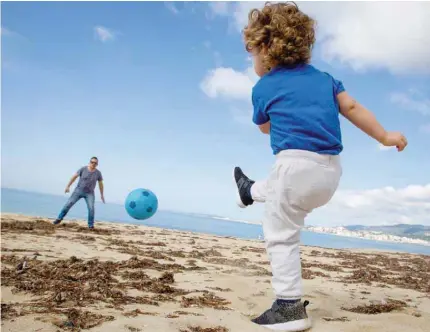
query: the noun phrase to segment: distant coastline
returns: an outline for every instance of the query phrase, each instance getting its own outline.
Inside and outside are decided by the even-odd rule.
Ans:
[[[430,246],[430,241],[424,239],[414,238],[406,236],[402,236],[393,234],[385,233],[381,231],[363,230],[350,230],[343,226],[326,227],[322,226],[305,226],[303,229],[310,232],[327,234],[345,237],[350,237],[370,240],[403,244],[415,244],[419,245]],[[258,225],[262,223],[250,221],[218,216],[208,216],[213,219],[241,223]]]
[[[383,233],[379,231],[358,230],[358,231],[349,230],[342,226],[334,227],[310,226],[306,226],[305,230],[317,233],[322,233],[340,236],[366,239],[370,240],[379,241],[409,244],[415,244],[427,246],[430,246],[430,241],[402,236],[390,234]]]
[[[360,230],[358,231],[350,230],[342,226],[327,227],[321,226],[305,226],[304,230],[315,233],[331,234],[332,235],[362,239],[377,241],[397,243],[401,243],[416,244],[426,246],[430,246],[430,241],[405,236],[401,236],[392,234],[388,234],[380,231]],[[255,225],[259,225],[261,223],[244,220],[227,218],[229,217],[209,216],[213,219]]]
[[[325,226],[305,226],[303,229],[310,232],[327,234],[345,237],[350,237],[370,240],[403,244],[415,244],[419,245],[430,246],[430,241],[423,239],[409,237],[386,233],[382,231],[366,230],[350,230],[343,226],[323,227]],[[212,216],[206,215],[209,217],[216,220],[220,220],[234,222],[259,225],[261,223],[250,221],[218,216]],[[358,226],[364,228],[366,226]],[[429,232],[424,232],[424,234],[427,234]],[[418,225],[424,227],[426,226]]]

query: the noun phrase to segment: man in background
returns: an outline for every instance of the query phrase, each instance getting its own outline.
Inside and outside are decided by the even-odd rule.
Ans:
[[[52,224],[56,225],[60,224],[69,211],[80,199],[84,198],[86,202],[88,210],[88,227],[93,230],[94,226],[94,221],[95,211],[94,207],[95,199],[95,195],[94,191],[98,181],[102,202],[105,203],[104,194],[103,178],[101,172],[97,169],[98,163],[98,157],[92,157],[88,166],[85,166],[79,169],[77,173],[71,178],[64,192],[69,194],[71,186],[79,176],[79,182],[66,204],[65,204],[58,217]]]

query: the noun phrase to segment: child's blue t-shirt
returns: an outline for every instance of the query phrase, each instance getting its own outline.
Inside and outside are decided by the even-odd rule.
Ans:
[[[254,124],[260,125],[270,121],[270,135],[272,151],[275,155],[283,150],[292,149],[305,150],[323,154],[337,155],[343,150],[342,146],[337,95],[344,91],[343,84],[328,74],[320,71],[310,65],[303,65],[292,69],[281,67],[277,67],[262,77],[253,88],[252,99],[254,108],[253,119]]]

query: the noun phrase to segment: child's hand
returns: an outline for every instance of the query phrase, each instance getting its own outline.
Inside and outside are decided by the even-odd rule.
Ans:
[[[398,151],[400,152],[404,150],[408,143],[406,137],[402,134],[399,132],[386,132],[384,137],[382,141],[380,142],[385,146],[396,146]]]

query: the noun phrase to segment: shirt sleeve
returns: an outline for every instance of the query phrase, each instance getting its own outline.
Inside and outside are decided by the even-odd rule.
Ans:
[[[345,91],[345,89],[342,82],[340,80],[336,80],[336,79],[332,77],[333,82],[333,86],[335,95],[341,94],[340,93]]]
[[[81,167],[77,172],[78,175],[81,176],[82,176],[82,173],[84,169],[84,167]]]
[[[259,98],[255,96],[254,91],[252,94],[253,114],[253,122],[257,125],[261,125],[266,123],[271,120],[270,119],[265,109],[264,105]]]
[[[101,172],[99,172],[99,176],[98,181],[103,181],[103,177]]]

